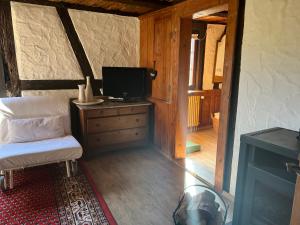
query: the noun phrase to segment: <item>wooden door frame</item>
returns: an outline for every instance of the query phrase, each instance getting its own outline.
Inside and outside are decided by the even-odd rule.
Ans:
[[[215,189],[220,192],[223,191],[224,178],[226,167],[231,167],[231,158],[230,161],[230,166],[226,161],[226,157],[229,135],[229,134],[234,133],[231,129],[229,132],[230,123],[235,123],[235,114],[233,121],[230,117],[230,113],[236,112],[236,108],[232,110],[232,85],[234,78],[233,73],[235,65],[237,43],[236,43],[238,23],[239,23],[238,19],[240,15],[240,0],[228,0],[228,19],[226,35],[227,36],[226,41],[224,68],[224,78],[222,86],[220,113],[220,122],[218,134],[218,141],[215,176]],[[175,135],[176,139],[175,146],[175,156],[179,158],[185,158],[185,144],[187,129],[187,112],[188,108],[187,105],[188,99],[187,95],[188,87],[187,79],[188,73],[183,73],[186,69],[182,66],[186,64],[189,57],[184,57],[186,54],[179,53],[179,67],[178,71],[182,71],[179,73],[177,110],[176,119],[176,130]],[[192,15],[197,12],[202,12],[207,14],[211,14],[221,9],[216,8],[209,9],[207,10],[199,9],[195,8],[189,15],[185,15],[180,19],[188,18],[192,18]],[[182,32],[180,32],[180,50],[184,44],[185,38],[182,38]],[[219,8],[222,8],[221,3]],[[179,76],[183,74],[186,76]],[[233,108],[237,106],[234,104]],[[234,124],[233,129],[234,131]]]

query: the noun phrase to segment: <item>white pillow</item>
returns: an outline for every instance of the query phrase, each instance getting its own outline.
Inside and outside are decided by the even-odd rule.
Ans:
[[[16,119],[12,119],[8,121],[8,142],[11,143],[29,142],[60,137],[65,136],[64,127],[64,121],[62,116],[49,116],[51,117],[36,118]]]

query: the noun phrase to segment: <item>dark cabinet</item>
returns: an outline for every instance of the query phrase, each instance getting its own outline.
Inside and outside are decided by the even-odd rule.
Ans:
[[[299,165],[300,142],[297,139],[297,132],[281,128],[275,128],[244,135],[241,136],[241,142],[236,192],[235,199],[235,208],[233,221],[233,225],[289,225],[290,223],[293,205],[293,201],[297,174],[286,170],[286,163]]]

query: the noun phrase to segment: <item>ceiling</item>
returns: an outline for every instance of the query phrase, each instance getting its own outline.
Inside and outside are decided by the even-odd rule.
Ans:
[[[70,4],[83,5],[81,6],[99,8],[106,10],[119,12],[124,13],[140,15],[166,7],[173,5],[179,2],[184,1],[182,0],[50,0],[48,1],[56,2],[60,2]]]

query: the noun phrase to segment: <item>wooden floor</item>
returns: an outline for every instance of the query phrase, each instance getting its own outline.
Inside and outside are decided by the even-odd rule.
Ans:
[[[196,184],[200,184],[200,181],[180,167],[157,152],[149,149],[140,149],[136,150],[118,151],[106,154],[94,159],[87,161],[86,164],[94,180],[99,191],[100,191],[112,212],[119,225],[169,225],[174,224],[172,220],[172,214],[178,203],[179,197],[185,186]]]
[[[200,145],[201,147],[201,151],[189,154],[188,158],[192,159],[208,167],[213,170],[215,169],[216,165],[216,161],[217,143],[217,139],[218,137],[216,132],[211,128],[212,129],[207,129],[196,132],[195,132],[188,134],[187,140],[191,141]]]
[[[211,128],[188,134],[187,139],[188,140],[200,145],[202,149],[198,152],[195,152],[187,155],[186,159],[184,161],[185,167],[190,171],[198,175],[209,182],[209,183],[214,184],[214,175],[216,164],[217,141],[217,133]]]

